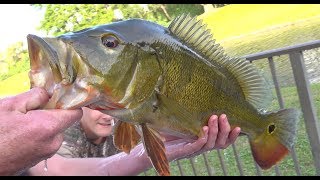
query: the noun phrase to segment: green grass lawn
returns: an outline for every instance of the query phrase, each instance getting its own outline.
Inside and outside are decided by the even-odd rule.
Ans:
[[[2,81],[0,81],[0,98],[2,97],[14,95],[24,92],[29,90],[30,86],[28,74],[27,70],[26,72],[23,72],[10,77]]]
[[[220,8],[216,11],[212,13],[206,13],[200,16],[204,22],[208,24],[208,28],[212,30],[214,34],[214,36],[218,41],[236,36],[240,36],[257,31],[264,29],[269,29],[275,26],[294,22],[300,20],[304,20],[315,17],[320,15],[320,4],[305,4],[307,5],[299,4],[237,4],[235,5],[230,5]]]
[[[241,56],[272,49],[278,48],[320,39],[320,5],[316,4],[295,4],[291,5],[285,4],[258,4],[254,5],[250,4],[238,4],[236,5],[230,5],[211,13],[206,13],[200,16],[203,21],[208,24],[208,28],[212,30],[213,36],[224,48],[229,55],[237,56]]]
[[[311,41],[320,39],[320,18],[310,19],[306,21],[301,21],[275,29],[271,31],[266,31],[254,34],[248,34],[244,36],[237,38],[227,40],[220,42],[225,49],[228,54],[235,56],[241,56],[268,50],[299,44]]]

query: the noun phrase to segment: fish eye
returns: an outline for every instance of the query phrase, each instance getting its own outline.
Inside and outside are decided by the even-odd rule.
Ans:
[[[118,46],[119,42],[119,40],[115,37],[112,35],[107,35],[101,38],[102,42],[102,43],[105,47],[110,48],[114,48]]]
[[[270,123],[272,124],[269,124],[268,129],[268,133],[271,134],[275,131],[276,127],[274,123]]]

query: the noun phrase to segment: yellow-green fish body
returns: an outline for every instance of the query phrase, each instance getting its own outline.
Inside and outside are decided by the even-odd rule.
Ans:
[[[168,163],[165,154],[165,149],[158,131],[163,131],[179,137],[195,138],[200,135],[202,126],[206,125],[210,115],[226,113],[231,126],[240,126],[242,132],[248,135],[255,160],[264,169],[270,168],[287,154],[294,142],[298,113],[293,109],[284,109],[277,112],[267,112],[263,111],[269,99],[268,85],[256,69],[248,62],[244,60],[227,56],[219,45],[215,43],[210,33],[201,22],[187,15],[178,16],[167,28],[145,20],[135,19],[103,25],[64,35],[54,38],[41,38],[29,35],[29,48],[31,63],[30,79],[33,86],[44,87],[53,95],[46,108],[55,108],[70,109],[85,106],[103,111],[120,119],[115,129],[115,143],[118,148],[128,153],[139,141],[141,137],[152,163],[161,175],[169,175]],[[50,66],[52,71],[44,70]]]

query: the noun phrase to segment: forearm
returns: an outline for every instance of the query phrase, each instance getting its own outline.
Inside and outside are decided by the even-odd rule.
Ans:
[[[103,161],[101,164],[101,170],[104,170],[104,173],[108,173],[105,175],[118,176],[130,176],[137,175],[146,170],[152,167],[151,161],[149,159],[143,149],[143,148],[140,143],[140,146],[132,150],[130,154],[122,153],[112,156],[109,158],[105,158],[101,160]]]
[[[106,175],[116,176],[137,175],[152,166],[141,145],[138,145],[130,154],[122,153],[117,154],[109,157],[103,158],[66,158],[56,155],[51,158],[47,160],[47,171],[44,170],[45,166],[44,161],[29,169],[29,175],[47,175],[51,176],[68,175],[82,175],[89,176],[93,175],[100,176],[108,176]]]

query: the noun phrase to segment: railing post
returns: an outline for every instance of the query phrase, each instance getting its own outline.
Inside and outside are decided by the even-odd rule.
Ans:
[[[240,176],[244,176],[244,174],[240,158],[237,151],[235,144],[233,142],[232,146],[234,154],[236,160],[237,166],[239,170]]]
[[[221,155],[221,151],[224,151],[222,150],[217,149],[216,151],[217,151],[221,166],[222,170],[223,170],[224,176],[228,176],[227,171],[224,160],[223,155]]]
[[[179,170],[181,176],[184,176],[184,172],[183,171],[180,163],[179,160],[176,160]]]
[[[314,164],[316,168],[316,171],[317,175],[320,175],[320,138],[319,127],[314,106],[313,100],[311,96],[312,96],[310,92],[310,85],[308,80],[307,79],[306,74],[306,70],[303,58],[303,55],[301,51],[299,52],[293,52],[289,54],[291,64],[296,84],[302,111],[305,122],[306,128],[307,133],[309,137],[310,143],[312,150],[312,154],[314,158]]]
[[[203,152],[205,153],[202,153],[203,158],[204,158],[205,165],[206,165],[209,176],[213,176],[214,174],[213,168],[209,165],[208,157],[207,156],[207,152]]]
[[[270,69],[272,76],[273,82],[275,87],[276,93],[278,100],[279,105],[281,109],[284,108],[284,103],[281,93],[280,88],[277,77],[276,70],[273,58],[272,57],[268,57],[268,58]]]
[[[284,102],[282,97],[280,88],[277,77],[276,68],[274,62],[273,57],[268,57],[268,58],[270,69],[272,76],[275,87],[276,92],[279,105],[280,109],[283,109],[284,107]],[[294,162],[295,169],[297,173],[297,175],[301,176],[301,171],[299,165],[295,150],[295,147],[293,147],[291,151],[291,155]],[[277,175],[280,174],[279,169],[277,166],[275,166]]]

